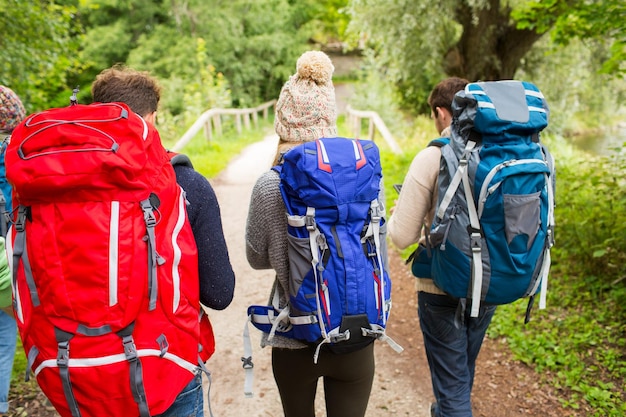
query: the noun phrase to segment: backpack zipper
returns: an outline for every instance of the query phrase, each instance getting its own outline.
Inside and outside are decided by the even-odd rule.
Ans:
[[[491,182],[497,173],[503,169],[514,166],[527,164],[529,165],[538,164],[548,168],[547,162],[537,159],[524,159],[518,160],[514,159],[512,160],[505,161],[493,167],[486,176],[481,187],[478,202],[478,217],[481,218],[485,203],[486,203],[488,196],[494,193],[502,183],[502,180],[490,186]]]

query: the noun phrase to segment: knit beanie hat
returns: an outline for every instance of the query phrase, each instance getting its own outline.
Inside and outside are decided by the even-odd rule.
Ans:
[[[19,98],[10,88],[0,85],[0,131],[8,132],[12,132],[17,125],[25,118],[26,114],[23,104]]]
[[[276,104],[276,112],[274,125],[275,131],[280,138],[282,142],[299,142],[310,141],[325,137],[337,137],[336,123],[337,113],[334,87],[332,83],[332,76],[334,68],[330,59],[326,54],[320,51],[307,51],[299,58],[296,65],[297,69],[296,74],[292,75],[282,88],[279,98]]]

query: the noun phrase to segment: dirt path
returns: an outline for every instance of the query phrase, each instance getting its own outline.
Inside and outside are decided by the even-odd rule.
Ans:
[[[261,349],[259,345],[260,333],[251,326],[250,331],[253,347],[253,360],[255,365],[254,398],[245,398],[243,394],[244,373],[240,359],[243,353],[242,334],[246,320],[247,305],[266,302],[273,279],[273,271],[256,271],[250,268],[245,258],[244,243],[245,220],[252,186],[260,174],[269,168],[275,150],[276,138],[270,137],[249,147],[229,165],[228,169],[212,182],[220,202],[223,225],[232,263],[237,277],[237,283],[233,302],[225,311],[211,311],[210,315],[215,328],[217,343],[216,352],[207,364],[212,373],[211,399],[212,410],[216,417],[267,416],[280,416],[282,411],[278,394],[271,371],[270,348]],[[419,385],[412,375],[416,368],[414,357],[424,355],[418,350],[416,340],[400,338],[396,339],[406,350],[399,355],[385,344],[378,342],[375,349],[377,369],[367,416],[426,416],[430,400],[430,389],[427,369],[423,367],[426,360],[420,359],[419,372],[424,376],[416,380],[427,382]],[[324,415],[323,401],[318,401],[317,408],[319,415]],[[395,317],[392,309],[392,321],[403,322],[400,318]],[[395,338],[392,328],[389,334]],[[416,336],[420,329],[414,328]],[[317,399],[322,400],[322,394]]]

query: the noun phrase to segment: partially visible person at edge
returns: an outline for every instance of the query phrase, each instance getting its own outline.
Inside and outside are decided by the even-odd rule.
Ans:
[[[373,342],[358,351],[342,354],[335,354],[323,347],[316,365],[313,360],[315,348],[298,340],[277,336],[268,341],[268,334],[263,333],[260,346],[272,346],[272,367],[274,376],[280,395],[285,417],[315,417],[314,405],[318,378],[323,378],[327,417],[361,417],[365,415],[373,380],[374,370]],[[284,153],[302,143],[324,137],[337,137],[336,123],[337,113],[332,75],[334,68],[329,57],[321,51],[307,51],[299,58],[296,65],[297,73],[291,76],[282,88],[276,105],[275,128],[279,141],[273,165],[280,164]],[[255,269],[275,269],[276,278],[269,298],[270,304],[276,290],[280,299],[279,308],[285,307],[288,301],[289,287],[289,269],[286,210],[279,187],[279,174],[271,169],[260,176],[253,187],[246,227],[246,253],[249,264]]]
[[[206,307],[217,310],[225,309],[231,302],[234,294],[235,276],[231,265],[222,227],[220,209],[215,193],[207,179],[189,166],[174,165],[177,183],[184,189],[188,202],[187,211],[194,237],[197,245],[200,286],[200,302]],[[155,125],[158,105],[160,100],[160,87],[156,80],[147,73],[119,66],[115,66],[100,73],[92,85],[91,92],[95,102],[124,102],[147,122]],[[179,394],[171,407],[165,412],[156,417],[176,417],[183,416],[204,417],[201,373]]]
[[[471,394],[474,377],[476,360],[482,344],[485,333],[490,323],[496,307],[482,304],[478,318],[470,317],[469,308],[460,328],[455,327],[455,315],[460,301],[439,290],[431,278],[417,278],[416,283],[418,302],[418,312],[427,358],[429,364],[435,400],[430,409],[431,417],[472,417]],[[410,166],[388,224],[388,234],[395,245],[402,249],[425,239],[423,229],[430,229],[437,201],[437,186],[441,152],[439,146],[428,146],[416,155]],[[452,118],[452,103],[455,93],[464,89],[468,80],[452,77],[442,81],[434,87],[428,98],[432,118],[441,137],[449,137]]]
[[[0,417],[6,417],[9,408],[8,396],[15,352],[16,350],[17,328],[11,308],[10,309],[12,296],[11,287],[11,279],[5,251],[5,238],[0,235]],[[20,99],[14,91],[7,87],[0,85],[0,141],[2,145],[0,159],[0,165],[4,165],[4,157],[5,141],[9,139],[11,133],[26,116],[24,107]],[[11,209],[11,201],[10,196],[5,195],[5,208],[9,213]],[[5,191],[6,178],[4,176],[4,169],[3,168],[1,181],[3,186],[1,192]],[[0,221],[5,221],[4,214],[0,212]]]

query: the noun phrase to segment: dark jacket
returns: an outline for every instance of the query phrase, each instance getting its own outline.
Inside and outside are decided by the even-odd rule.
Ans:
[[[198,250],[198,258],[200,285],[200,301],[204,306],[217,310],[224,310],[231,302],[234,294],[235,278],[223,232],[220,209],[215,192],[206,178],[189,166],[175,164],[174,168],[178,184],[182,187],[190,204],[186,207]]]

